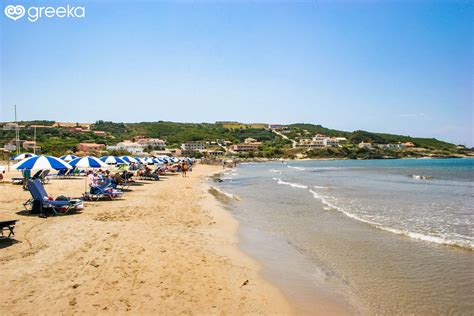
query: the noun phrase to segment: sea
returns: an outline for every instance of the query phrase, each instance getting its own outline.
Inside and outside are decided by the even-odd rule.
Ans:
[[[219,199],[240,223],[240,244],[242,249],[263,263],[262,273],[280,288],[301,314],[315,314],[333,303],[349,314],[474,315],[474,159],[454,159],[349,160],[272,162],[266,163],[245,163],[220,175],[221,181],[212,181],[211,185],[219,192]]]

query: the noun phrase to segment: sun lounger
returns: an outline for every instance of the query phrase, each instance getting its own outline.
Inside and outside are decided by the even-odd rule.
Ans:
[[[12,177],[11,180],[12,183],[15,184],[23,184],[24,178],[22,177]]]
[[[62,177],[66,174],[67,170],[68,169],[61,169],[55,174],[53,174],[49,176],[56,177]]]
[[[48,170],[44,170],[43,172],[42,170],[42,174],[41,172],[36,179],[38,179],[44,184],[50,183],[49,182],[50,180],[48,176],[50,171]]]
[[[23,170],[22,172],[23,176],[21,177],[12,177],[11,180],[13,184],[24,184],[27,179],[32,179],[30,178],[36,177],[43,171],[41,170],[38,171],[34,174],[36,175],[31,176],[30,170]]]
[[[62,178],[68,178],[75,175],[75,170],[73,169],[60,169],[57,174],[50,175],[53,177]]]
[[[27,187],[33,197],[24,203],[24,208],[28,210],[28,206],[31,207],[31,213],[44,213],[44,210],[50,210],[56,215],[62,215],[74,210],[82,209],[83,205],[81,200],[77,199],[62,198],[58,198],[55,200],[50,198],[46,192],[43,185],[39,179],[34,180],[28,180]]]
[[[11,180],[13,184],[24,184],[24,181],[27,180],[31,180],[40,179],[40,181],[44,184],[48,183],[49,182],[49,178],[47,177],[49,173],[49,170],[38,170],[33,176],[29,177],[23,176],[25,177],[12,177]]]
[[[8,238],[12,236],[14,236],[14,230],[17,220],[10,220],[8,221],[0,221],[0,223],[1,237]],[[8,236],[5,236],[4,232],[8,232]]]
[[[98,200],[106,198],[111,200],[114,199],[121,198],[123,194],[124,193],[120,190],[114,188],[109,185],[104,185],[106,186],[101,186],[91,187],[90,193],[86,193],[82,196],[85,200],[98,201]]]
[[[149,180],[156,181],[160,180],[160,178],[159,174],[155,171],[153,172],[151,172],[143,173],[139,175],[139,179],[144,180]]]

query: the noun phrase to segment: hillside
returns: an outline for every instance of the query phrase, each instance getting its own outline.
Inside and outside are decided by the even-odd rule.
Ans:
[[[455,149],[457,145],[431,138],[419,138],[415,137],[382,133],[375,133],[362,130],[351,132],[329,129],[320,125],[306,124],[292,124],[287,127],[292,131],[286,135],[293,138],[303,135],[305,130],[309,132],[309,134],[314,134],[319,133],[334,137],[345,137],[353,144],[359,144],[361,141],[368,142],[386,144],[386,143],[413,142],[418,147],[441,150],[448,150]]]
[[[121,123],[98,121],[93,124],[81,124],[61,123],[50,121],[30,121],[18,123],[23,126],[20,132],[20,140],[34,140],[34,125],[41,126],[36,128],[36,140],[44,153],[59,155],[69,151],[75,151],[77,144],[81,142],[92,142],[101,144],[112,145],[124,140],[131,139],[136,136],[141,136],[153,138],[160,138],[166,141],[168,148],[178,148],[183,142],[194,141],[213,142],[219,139],[239,143],[250,137],[264,143],[258,152],[245,154],[249,156],[276,157],[295,157],[304,154],[309,157],[365,158],[384,157],[398,158],[406,156],[417,156],[419,153],[371,150],[369,154],[355,146],[361,142],[367,142],[384,144],[389,143],[412,142],[418,147],[424,147],[433,154],[444,154],[461,153],[459,149],[453,144],[432,138],[422,138],[364,131],[356,131],[352,132],[330,129],[319,125],[298,123],[287,125],[283,131],[290,140],[297,140],[301,138],[310,138],[318,133],[333,137],[345,137],[348,141],[342,148],[306,151],[302,149],[292,149],[291,141],[283,139],[268,129],[264,128],[265,124],[247,124],[223,122],[219,123],[180,123],[160,121],[155,122]],[[0,131],[0,148],[15,138],[15,131],[2,129]],[[73,129],[79,128],[79,132]]]

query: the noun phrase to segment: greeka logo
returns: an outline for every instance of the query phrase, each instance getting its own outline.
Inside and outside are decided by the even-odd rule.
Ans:
[[[61,6],[57,7],[37,7],[33,6],[26,9],[21,5],[9,5],[5,7],[4,12],[6,16],[14,21],[21,19],[27,13],[27,19],[31,22],[35,22],[44,17],[47,18],[85,18],[85,7],[76,7],[67,5],[66,7]]]
[[[6,16],[11,19],[15,21],[23,17],[25,13],[25,8],[21,5],[15,5],[17,6],[11,5],[7,5],[4,11]]]

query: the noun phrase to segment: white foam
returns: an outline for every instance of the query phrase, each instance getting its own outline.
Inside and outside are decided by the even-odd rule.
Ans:
[[[273,180],[277,181],[277,183],[283,185],[287,185],[296,188],[305,189],[309,188],[306,185],[302,185],[302,184],[286,182],[281,180],[282,179],[277,178],[273,178]]]
[[[279,170],[274,169],[270,169],[269,172],[281,174],[282,172]]]
[[[331,210],[331,209],[339,211],[349,217],[372,226],[379,229],[396,234],[405,236],[413,239],[425,241],[434,243],[438,244],[455,246],[465,248],[470,250],[474,250],[474,242],[455,241],[445,238],[437,236],[431,236],[422,234],[393,228],[387,227],[379,223],[373,221],[367,220],[356,215],[348,212],[342,208],[330,203],[326,197],[312,190],[308,191],[312,193],[314,198],[318,199],[327,206],[322,209],[327,210]]]
[[[426,180],[432,179],[432,177],[431,176],[421,175],[411,175],[411,177],[415,179]]]
[[[216,187],[212,186],[211,185],[211,189],[213,189],[223,195],[231,199],[238,200],[240,200],[238,196],[235,195],[224,191]]]
[[[286,166],[289,168],[301,171],[303,171],[307,169],[303,167],[291,166]]]
[[[329,189],[329,187],[322,186],[318,186],[314,185],[313,187],[317,189]]]
[[[342,167],[312,167],[314,168],[309,168],[314,171],[321,170],[335,170],[342,169]]]

